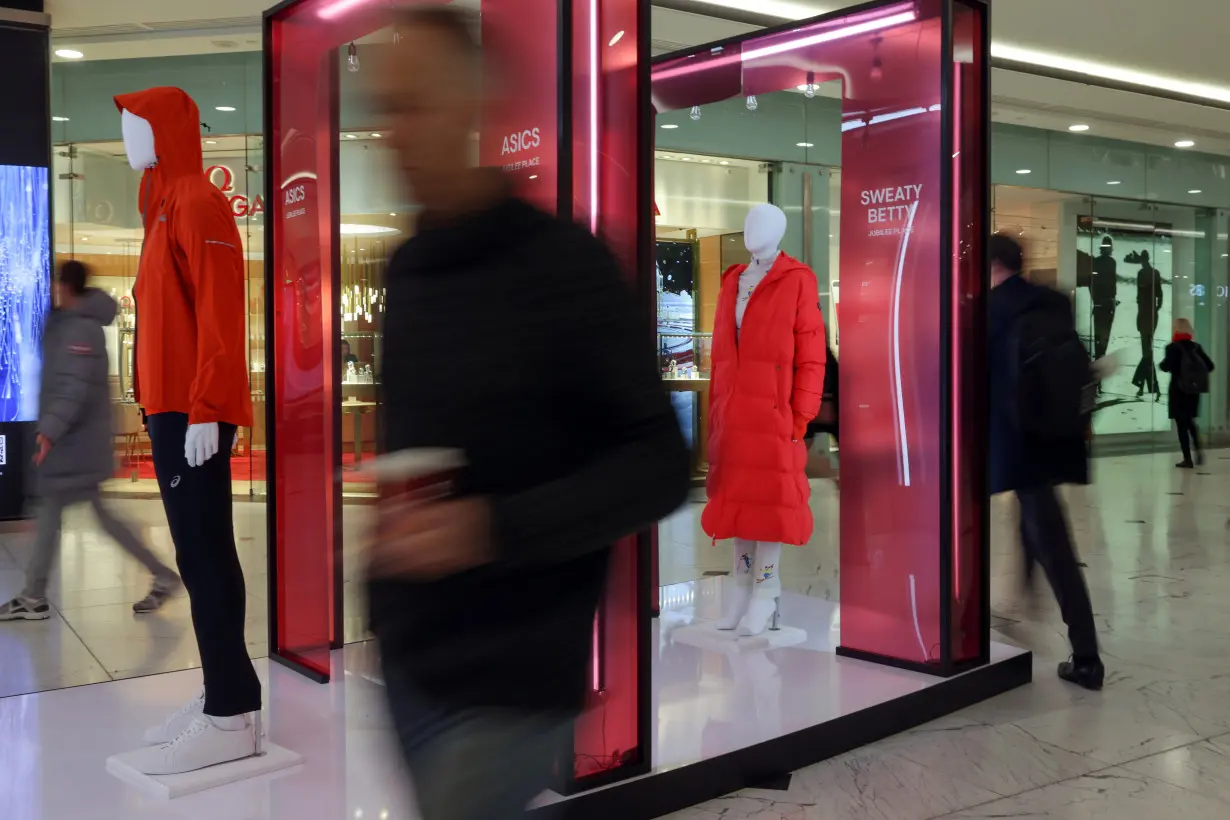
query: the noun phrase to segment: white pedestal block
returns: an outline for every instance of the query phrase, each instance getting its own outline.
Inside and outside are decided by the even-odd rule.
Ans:
[[[267,741],[263,742],[264,754],[217,765],[184,774],[157,776],[149,775],[139,772],[128,763],[127,759],[143,750],[113,755],[106,760],[106,768],[109,773],[149,794],[165,799],[172,799],[233,783],[253,778],[272,774],[299,766],[303,761],[302,755]]]
[[[760,652],[802,644],[807,641],[807,633],[799,628],[784,626],[775,631],[767,630],[759,636],[740,637],[735,630],[720,630],[711,622],[703,622],[674,629],[670,634],[674,641],[702,649],[729,654],[740,654],[752,652]]]

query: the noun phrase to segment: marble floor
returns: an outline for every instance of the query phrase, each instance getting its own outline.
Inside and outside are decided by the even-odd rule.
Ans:
[[[177,595],[157,613],[135,616],[130,605],[147,594],[151,580],[145,570],[99,531],[91,509],[82,505],[69,510],[64,525],[60,559],[47,593],[54,610],[48,621],[0,623],[0,697],[196,668],[199,661],[186,595]],[[256,659],[268,653],[266,516],[264,503],[236,501],[233,507],[237,545],[247,584],[246,633],[249,654]],[[366,639],[358,549],[369,512],[362,504],[343,506],[345,631],[347,643]],[[109,498],[117,511],[136,526],[159,558],[174,567],[173,546],[160,500],[144,498]],[[21,522],[0,533],[0,601],[20,593],[33,542],[33,522]]]
[[[1096,484],[1066,492],[1073,530],[1087,574],[1109,672],[1106,690],[1094,694],[1065,685],[1054,678],[1054,664],[1068,656],[1064,628],[1047,590],[1033,598],[1022,593],[1013,506],[1007,498],[993,501],[993,609],[996,639],[1033,649],[1036,667],[1034,684],[937,722],[798,772],[786,791],[747,790],[671,816],[671,820],[929,820],[940,818],[1024,818],[1144,820],[1219,820],[1230,816],[1230,617],[1230,456],[1216,451],[1201,471],[1175,471],[1173,454],[1144,455],[1095,460]]]
[[[1021,589],[1012,504],[999,498],[993,504],[993,606],[996,639],[1034,650],[1036,683],[935,723],[796,773],[787,790],[745,790],[673,816],[673,820],[915,820],[1008,817],[1136,820],[1230,818],[1230,596],[1230,453],[1215,453],[1201,471],[1178,472],[1172,455],[1149,455],[1097,460],[1096,485],[1067,492],[1075,535],[1087,573],[1110,674],[1105,692],[1092,694],[1055,680],[1054,664],[1067,656],[1063,627],[1049,595],[1026,596]],[[315,743],[328,754],[314,756],[305,774],[286,781],[312,788],[258,784],[168,807],[136,798],[108,779],[98,761],[102,752],[135,741],[143,715],[173,705],[200,684],[196,671],[133,679],[146,672],[188,668],[196,663],[182,602],[149,621],[132,618],[126,607],[144,592],[144,574],[95,534],[88,511],[75,511],[53,597],[58,617],[41,624],[0,624],[0,695],[125,678],[112,684],[0,699],[0,807],[19,820],[59,817],[358,817],[413,818],[400,780],[388,765],[382,716],[364,670],[369,644],[350,648],[343,657],[345,687],[318,687],[259,661],[270,688],[274,741]],[[829,599],[836,595],[836,495],[831,485],[816,485],[817,536],[804,548],[787,551],[782,565],[790,591]],[[661,528],[662,583],[673,584],[728,570],[728,550],[697,534],[698,505],[674,514]],[[264,652],[264,508],[236,504],[237,532],[250,585],[249,647],[255,656]],[[29,534],[9,533],[0,552],[0,596],[18,589]],[[142,521],[155,548],[167,555],[169,544],[158,506],[125,501],[124,512]],[[60,789],[70,778],[80,788]]]

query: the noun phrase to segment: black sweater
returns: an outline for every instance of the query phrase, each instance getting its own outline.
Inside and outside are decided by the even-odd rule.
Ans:
[[[604,584],[611,543],[651,524],[684,503],[689,481],[689,456],[659,375],[650,318],[639,314],[611,253],[583,228],[547,215],[512,198],[452,226],[435,226],[425,218],[420,233],[397,251],[389,267],[384,346],[385,450],[446,446],[465,450],[469,466],[461,491],[486,497],[492,502],[497,563],[433,583],[373,582],[370,588],[371,621],[387,663],[399,663],[422,694],[450,706],[494,706],[578,710],[585,700],[594,613]]]

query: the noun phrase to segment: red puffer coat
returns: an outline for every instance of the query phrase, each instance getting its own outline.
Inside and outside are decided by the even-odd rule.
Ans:
[[[708,501],[702,517],[702,529],[715,539],[737,538],[800,545],[809,540],[814,525],[809,505],[810,489],[805,475],[806,449],[802,439],[808,422],[816,416],[822,399],[827,340],[819,307],[817,280],[811,269],[783,253],[755,290],[747,306],[740,335],[736,338],[735,307],[742,265],[733,266],[723,274],[715,319],[709,413],[709,446]]]

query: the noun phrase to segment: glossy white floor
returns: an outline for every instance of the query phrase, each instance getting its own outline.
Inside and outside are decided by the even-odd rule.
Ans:
[[[1020,594],[1010,506],[996,504],[994,606],[1001,635],[1033,649],[1039,658],[1036,684],[953,717],[798,773],[787,792],[746,791],[676,815],[676,820],[818,820],[832,818],[907,820],[947,817],[1157,818],[1224,818],[1230,815],[1230,681],[1230,604],[1223,593],[1230,581],[1230,460],[1215,457],[1205,475],[1174,472],[1172,457],[1139,456],[1098,462],[1099,484],[1071,494],[1074,528],[1084,557],[1112,674],[1106,691],[1096,695],[1068,688],[1053,679],[1053,664],[1065,654],[1062,628],[1049,598],[1027,601]],[[105,755],[136,743],[145,721],[191,694],[200,677],[191,671],[0,700],[0,809],[16,820],[86,816],[93,818],[413,818],[406,789],[389,753],[379,689],[363,676],[371,670],[369,646],[356,646],[338,658],[348,672],[332,687],[319,687],[260,661],[261,675],[267,675],[272,739],[309,755],[305,769],[269,783],[250,783],[165,804],[146,800],[104,773]],[[705,539],[687,538],[696,510],[684,510],[665,527],[663,581],[675,565],[683,574],[725,569],[724,549],[715,553]],[[784,566],[804,580],[786,585],[803,593],[829,570],[823,545],[789,554]],[[36,665],[28,624],[0,625],[0,680],[6,677],[16,645],[28,670]],[[692,666],[694,688],[717,682],[730,691],[737,684],[716,659]],[[678,729],[679,754],[692,754],[703,726],[689,718]],[[746,720],[726,700],[713,712],[713,720]],[[40,663],[50,669],[70,654],[58,649]],[[66,611],[73,600],[70,583],[61,583]],[[0,580],[13,586],[11,562]],[[65,578],[80,578],[66,563]]]

